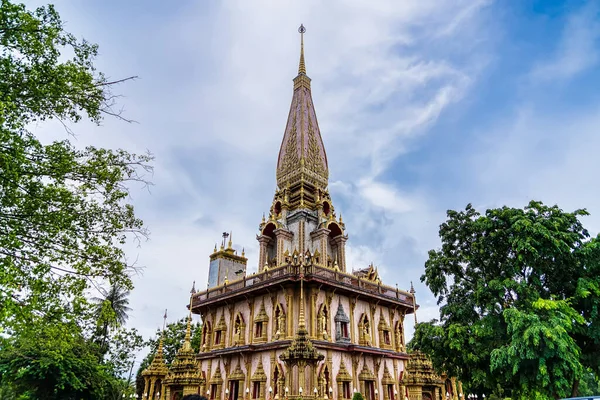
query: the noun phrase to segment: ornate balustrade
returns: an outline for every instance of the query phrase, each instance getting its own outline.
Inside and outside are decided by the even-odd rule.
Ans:
[[[306,265],[289,263],[289,264],[250,275],[207,290],[194,294],[193,305],[195,307],[208,300],[216,299],[222,296],[229,295],[239,291],[243,291],[250,287],[267,286],[287,280],[298,280],[302,268],[306,280],[327,280],[331,285],[345,287],[351,290],[384,297],[394,301],[399,301],[408,306],[413,307],[413,296],[408,292],[379,283],[360,278],[355,275],[315,264]]]

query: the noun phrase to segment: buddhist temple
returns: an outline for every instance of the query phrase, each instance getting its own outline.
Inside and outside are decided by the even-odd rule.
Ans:
[[[392,400],[417,399],[401,379],[410,359],[405,347],[404,318],[417,310],[414,293],[384,284],[375,266],[349,266],[346,257],[346,244],[348,237],[341,213],[337,212],[328,190],[329,171],[327,157],[313,102],[304,51],[304,27],[300,26],[300,58],[297,76],[293,80],[292,100],[276,164],[275,176],[277,185],[268,215],[263,215],[256,238],[259,250],[257,273],[246,274],[247,259],[234,250],[231,239],[226,244],[225,235],[219,249],[215,248],[210,257],[208,289],[191,295],[190,312],[201,317],[203,328],[200,352],[192,355],[188,335],[184,345],[163,381],[161,399],[176,400],[189,393],[200,393],[212,400],[337,399],[351,399],[355,392],[361,392],[367,400]],[[433,399],[439,399],[441,385],[436,381],[431,384]]]

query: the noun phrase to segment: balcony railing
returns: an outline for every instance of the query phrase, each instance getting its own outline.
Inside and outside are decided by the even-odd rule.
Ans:
[[[346,273],[314,264],[307,265],[290,263],[285,265],[238,279],[216,287],[211,288],[203,292],[195,293],[192,306],[196,306],[205,301],[215,299],[222,296],[251,287],[269,285],[279,281],[292,278],[297,279],[302,271],[306,279],[317,278],[333,281],[338,285],[345,287],[351,290],[357,290],[379,296],[387,297],[391,300],[403,302],[412,308],[414,299],[411,293],[395,288],[358,277],[354,274]]]

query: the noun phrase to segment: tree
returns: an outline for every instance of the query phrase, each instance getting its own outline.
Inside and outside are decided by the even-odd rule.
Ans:
[[[553,399],[577,394],[579,381],[587,368],[598,375],[599,324],[598,315],[600,295],[599,285],[600,237],[592,238],[579,220],[588,213],[583,209],[570,213],[532,201],[523,209],[505,207],[487,210],[482,216],[469,204],[464,211],[448,211],[448,220],[440,226],[441,249],[430,251],[422,279],[439,299],[441,320],[418,324],[411,347],[422,350],[430,356],[436,368],[469,383],[473,393],[489,393],[501,387],[512,393],[513,398],[532,399]]]
[[[93,147],[82,149],[75,148],[68,139],[44,144],[28,128],[33,123],[53,119],[62,122],[72,135],[69,125],[85,118],[99,124],[106,114],[122,118],[120,111],[114,111],[117,97],[110,90],[118,81],[110,81],[95,69],[93,62],[97,52],[97,46],[64,31],[62,21],[53,6],[40,7],[31,12],[23,5],[0,0],[0,327],[31,323],[33,315],[62,313],[65,318],[77,318],[85,308],[85,289],[106,282],[131,289],[131,280],[127,272],[133,267],[126,262],[122,247],[131,237],[142,238],[148,234],[141,220],[135,216],[133,207],[126,202],[131,182],[145,182],[144,173],[150,171],[151,156],[131,154],[123,150],[112,150]]]
[[[164,359],[169,367],[173,361],[178,351],[182,346],[184,341],[187,325],[187,319],[181,319],[177,321],[166,325],[164,332],[157,329],[155,338],[151,338],[145,343],[150,349],[148,354],[142,361],[138,369],[136,376],[136,392],[141,396],[144,385],[144,381],[141,374],[151,363],[156,353],[160,339],[163,338],[163,349]],[[197,353],[200,349],[202,330],[202,325],[198,322],[191,324],[191,343],[192,349]]]
[[[2,339],[0,357],[0,376],[2,380],[2,386],[10,387],[19,399],[38,399],[42,400],[67,399],[96,399],[103,398],[115,383],[115,379],[99,361],[95,345],[85,339],[79,327],[72,323],[57,324],[55,320],[53,324],[35,324],[32,328],[21,332],[18,336]]]
[[[94,311],[94,316],[97,322],[96,337],[102,350],[106,351],[108,345],[107,341],[109,334],[109,329],[118,327],[124,325],[128,317],[128,312],[132,310],[128,306],[129,302],[128,298],[130,291],[115,283],[107,290],[101,290],[102,294],[101,298],[96,297],[92,299],[95,304]]]

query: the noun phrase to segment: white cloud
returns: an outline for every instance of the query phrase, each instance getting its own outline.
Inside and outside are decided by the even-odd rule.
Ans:
[[[110,30],[87,6],[73,7],[70,2],[56,4],[72,31],[100,44],[99,68],[112,76],[139,74],[143,79],[122,86],[125,106],[140,124],[132,125],[108,120],[102,128],[78,125],[79,142],[153,152],[157,158],[152,195],[134,192],[134,203],[152,232],[151,241],[131,251],[146,268],[132,295],[132,323],[148,336],[160,323],[164,307],[169,309],[170,320],[183,317],[192,280],[202,289],[207,275],[208,256],[223,230],[233,230],[235,244],[245,245],[251,267],[257,263],[255,234],[262,212],[268,209],[275,185],[275,163],[289,108],[298,58],[299,38],[295,28],[302,22],[308,29],[305,40],[308,75],[313,79],[313,97],[330,163],[334,200],[350,231],[349,259],[355,269],[375,261],[386,280],[408,290],[412,279],[417,287],[427,249],[434,247],[441,213],[426,201],[426,193],[405,190],[391,182],[384,183],[378,178],[411,143],[428,130],[448,107],[462,99],[477,75],[470,69],[480,61],[475,51],[459,64],[433,49],[479,40],[469,36],[487,2],[424,0],[405,1],[305,2],[230,1],[208,8],[205,2],[187,3],[171,10],[163,20],[156,4],[147,7],[147,18],[139,18],[139,9],[124,6],[119,12],[122,23],[115,22]],[[52,135],[64,135],[63,131],[47,126],[40,128]],[[423,303],[428,293],[419,285]]]

